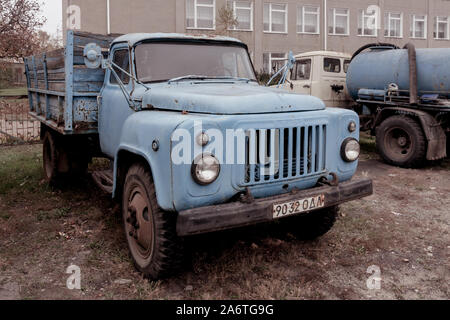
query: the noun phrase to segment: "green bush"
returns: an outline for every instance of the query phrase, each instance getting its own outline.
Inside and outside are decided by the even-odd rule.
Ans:
[[[274,74],[269,74],[263,71],[259,71],[261,72],[256,72],[256,77],[258,82],[262,85],[267,85],[267,83],[273,75]],[[271,85],[275,84],[279,82],[281,78],[281,74],[280,74],[272,81]]]

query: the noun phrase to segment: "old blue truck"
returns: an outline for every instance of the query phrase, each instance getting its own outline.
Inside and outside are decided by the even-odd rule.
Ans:
[[[168,275],[178,268],[183,254],[183,239],[188,236],[273,221],[282,218],[291,220],[299,237],[316,238],[326,233],[334,224],[339,204],[372,194],[372,180],[351,181],[356,171],[359,157],[359,118],[353,111],[326,108],[321,100],[310,96],[293,94],[258,84],[246,44],[234,38],[176,34],[129,34],[116,37],[69,31],[65,48],[25,59],[31,115],[42,123],[43,165],[46,179],[54,184],[85,173],[89,162],[94,157],[103,157],[111,161],[111,169],[93,173],[93,178],[102,189],[121,202],[125,233],[132,258],[138,270],[150,278],[157,279]]]

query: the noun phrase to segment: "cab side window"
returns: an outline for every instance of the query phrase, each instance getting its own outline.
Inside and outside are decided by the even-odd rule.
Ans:
[[[345,73],[349,72],[348,71],[349,66],[351,62],[351,60],[344,60],[344,63],[343,68]]]
[[[130,73],[129,54],[129,50],[127,49],[119,49],[114,52],[113,62],[122,69]],[[119,69],[115,66],[113,66],[113,68],[119,77],[121,81],[125,84],[128,84],[130,79],[128,75]],[[113,84],[118,84],[116,77],[111,73],[110,79],[110,83]]]
[[[340,59],[328,58],[324,58],[324,70],[325,72],[340,73],[341,71],[341,61]]]
[[[310,79],[311,71],[311,59],[304,59],[296,62],[296,63],[291,76],[291,80],[308,80]]]

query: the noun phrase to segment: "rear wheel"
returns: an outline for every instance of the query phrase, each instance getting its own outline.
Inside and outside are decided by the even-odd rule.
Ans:
[[[74,178],[78,178],[86,173],[90,159],[82,150],[68,140],[63,140],[64,138],[48,130],[45,133],[43,141],[43,165],[45,178],[51,185],[56,185],[68,179]]]
[[[155,188],[149,171],[144,164],[136,164],[130,168],[126,177],[123,194],[122,208],[125,233],[132,258],[135,264],[136,268],[146,276],[154,280],[168,276],[179,269],[182,259],[182,246],[181,239],[176,236],[176,213],[165,212],[157,205]]]
[[[412,168],[422,166],[426,160],[426,152],[427,142],[420,124],[414,119],[404,116],[392,116],[385,120],[377,129],[377,134],[376,138],[377,148],[381,156],[387,163],[401,167]]]
[[[295,230],[290,231],[299,239],[302,240],[313,240],[322,236],[326,234],[334,226],[339,210],[339,206],[335,206],[327,208],[318,211],[314,211],[309,213],[291,218],[294,220],[289,222]]]
[[[47,181],[52,184],[56,183],[61,177],[61,175],[58,169],[59,156],[59,152],[55,137],[51,133],[47,131],[45,134],[43,142],[43,162],[44,174]]]

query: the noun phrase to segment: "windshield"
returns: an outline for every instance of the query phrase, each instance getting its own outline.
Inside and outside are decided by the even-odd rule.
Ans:
[[[245,48],[239,46],[215,45],[176,43],[145,43],[137,46],[135,50],[136,64],[136,70],[138,79],[143,82],[152,82],[165,81],[176,78],[192,75],[218,78],[243,78],[252,80],[256,80],[254,71]]]

